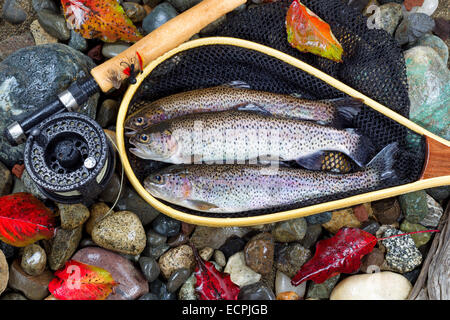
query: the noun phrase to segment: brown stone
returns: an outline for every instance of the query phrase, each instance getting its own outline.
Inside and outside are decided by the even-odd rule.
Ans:
[[[181,227],[181,229],[182,233],[183,233],[189,236],[194,230],[196,226],[192,224],[187,224],[189,223],[182,222]]]
[[[67,204],[57,203],[58,208],[61,221],[61,227],[65,229],[70,230],[74,229],[82,225],[89,218],[90,214],[89,209],[81,203],[75,204]]]
[[[401,209],[399,203],[396,198],[388,198],[390,199],[385,199],[378,201],[372,203],[372,207],[374,211],[374,214],[379,223],[383,225],[385,224],[387,225],[395,223],[399,217],[401,213]]]
[[[189,236],[183,233],[178,233],[180,234],[171,237],[167,240],[167,244],[171,247],[177,247],[188,242],[189,238]]]
[[[2,250],[0,250],[0,295],[6,288],[8,282],[9,276],[9,269],[7,261],[5,256]]]
[[[119,211],[110,214],[100,221],[96,223],[92,231],[92,239],[97,245],[110,250],[126,254],[135,255],[139,255],[144,249],[146,245],[146,234],[141,222],[135,213],[128,211]]]
[[[191,247],[187,245],[183,245],[171,249],[162,255],[159,260],[159,264],[161,272],[166,279],[168,279],[174,271],[181,268],[185,268],[189,269],[193,271],[195,264],[194,255]]]
[[[95,204],[90,207],[90,216],[85,225],[85,229],[88,234],[91,235],[93,228],[97,221],[107,213],[110,209],[105,203],[101,202]]]
[[[358,220],[358,221],[362,222],[367,221],[369,217],[369,213],[367,209],[367,205],[370,207],[370,204],[362,204],[354,207],[353,208],[353,213]]]
[[[80,226],[72,230],[67,230],[60,228],[57,229],[55,237],[52,240],[50,252],[48,256],[48,263],[51,270],[57,270],[63,267],[65,263],[69,260],[74,253],[78,246],[81,240],[82,234],[82,226]]]
[[[274,260],[274,239],[271,233],[261,233],[253,237],[246,245],[244,249],[245,259],[247,265],[253,270],[258,273],[263,274],[267,274],[271,272]]]
[[[338,230],[344,227],[360,228],[361,224],[360,222],[353,213],[352,207],[332,212],[332,219],[326,223],[322,225],[325,229],[332,233],[337,233]]]
[[[31,276],[24,272],[20,266],[19,260],[15,260],[12,264],[10,270],[8,286],[13,289],[22,292],[28,299],[35,300],[41,300],[49,295],[48,286],[49,282],[53,279],[53,274],[50,270],[45,270],[41,275],[35,276]]]
[[[10,193],[12,188],[13,182],[12,174],[4,164],[0,162],[0,196],[6,195]]]
[[[370,267],[371,268],[373,269],[374,268],[370,266],[373,266],[379,267],[383,264],[384,260],[384,255],[383,251],[378,248],[374,248],[372,252],[363,257],[361,267],[361,271],[364,272],[368,272]],[[374,270],[369,270],[372,271]]]
[[[204,247],[203,249],[199,250],[199,254],[202,259],[206,261],[209,261],[211,258],[214,252],[214,249],[210,247]]]
[[[118,284],[112,293],[108,296],[106,300],[135,300],[149,291],[149,286],[147,280],[141,272],[129,260],[118,254],[111,251],[96,247],[88,247],[80,250],[73,256],[73,260],[75,260],[87,264],[103,268],[109,272],[113,278]]]
[[[34,276],[39,275],[43,273],[46,267],[47,257],[44,249],[38,245],[34,243],[34,244],[29,245],[24,248],[21,260],[21,266],[24,271],[28,274]]]

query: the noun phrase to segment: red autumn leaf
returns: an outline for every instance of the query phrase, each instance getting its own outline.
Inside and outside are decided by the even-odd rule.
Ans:
[[[0,240],[17,247],[23,247],[42,239],[51,239],[54,235],[55,229],[55,221],[53,212],[48,208],[39,200],[29,193],[22,192],[0,197]]]
[[[49,284],[48,288],[52,295],[58,299],[63,300],[105,300],[112,291],[114,286],[117,284],[107,270],[95,266],[89,265],[74,260],[70,260],[66,262],[64,269],[55,272],[55,277]]]
[[[232,282],[229,274],[218,271],[211,262],[205,261],[200,257],[195,247],[191,244],[197,264],[197,266],[194,274],[197,280],[195,287],[195,289],[199,296],[199,300],[236,300],[240,291],[240,287]]]
[[[312,259],[305,263],[298,272],[292,279],[291,283],[296,286],[307,280],[311,280],[317,283],[321,283],[330,278],[340,273],[351,273],[357,271],[361,264],[361,258],[372,251],[378,241],[384,240],[396,237],[420,233],[435,232],[441,232],[438,230],[423,230],[394,235],[384,238],[377,238],[371,234],[360,229],[354,228],[342,228],[331,238],[319,241],[316,245],[316,252]]]
[[[377,242],[377,238],[371,234],[360,229],[354,228],[342,228],[331,238],[319,241],[316,245],[316,252],[312,259],[305,263],[292,280],[292,284],[296,286],[307,280],[312,280],[316,283],[321,283],[329,278],[341,273],[351,273],[358,270],[361,264],[361,258],[372,251]]]
[[[286,22],[288,41],[292,46],[302,52],[309,52],[337,62],[342,62],[343,48],[333,34],[330,25],[324,21],[300,2],[301,1],[295,0],[292,3],[287,13]]]
[[[405,0],[403,4],[404,4],[405,8],[407,11],[411,11],[412,9],[413,8],[417,6],[422,6],[424,2],[424,0]]]
[[[114,42],[118,40],[133,42],[140,40],[142,36],[132,22],[127,16],[117,0],[61,0],[62,5],[65,18],[69,26],[81,34],[84,38],[88,39],[99,38],[106,42]]]

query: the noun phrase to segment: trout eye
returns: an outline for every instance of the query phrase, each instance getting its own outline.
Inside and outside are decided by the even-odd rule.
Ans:
[[[135,121],[136,125],[140,125],[144,124],[144,119],[141,117],[137,117]]]
[[[154,183],[158,184],[162,184],[164,182],[164,178],[160,175],[154,175],[152,179]]]
[[[149,138],[146,134],[142,134],[141,136],[140,134],[140,138],[139,136],[140,141],[146,143],[144,142],[148,142]]]

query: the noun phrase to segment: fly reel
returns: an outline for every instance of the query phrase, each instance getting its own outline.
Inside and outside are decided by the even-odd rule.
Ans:
[[[103,191],[113,174],[115,165],[115,153],[103,130],[95,121],[84,115],[72,112],[62,112],[54,115],[46,119],[39,125],[32,129],[31,133],[27,140],[24,153],[24,159],[25,167],[31,178],[36,183],[43,194],[54,201],[62,203],[83,203],[87,205],[93,204],[95,197]]]

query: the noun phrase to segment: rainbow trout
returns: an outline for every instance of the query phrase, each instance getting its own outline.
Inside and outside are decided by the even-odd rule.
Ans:
[[[146,129],[151,125],[166,120],[193,113],[224,111],[233,109],[254,111],[281,117],[315,121],[320,124],[329,125],[339,128],[352,124],[353,119],[360,110],[362,104],[359,100],[352,98],[341,98],[329,100],[320,100],[316,101],[300,99],[293,96],[253,90],[240,87],[219,86],[204,89],[200,89],[176,94],[151,102],[143,101],[138,103],[139,110],[129,116],[124,123],[127,136],[131,136]]]
[[[156,197],[177,205],[198,211],[218,213],[229,213],[272,208],[290,205],[308,200],[356,190],[366,189],[379,186],[387,182],[395,182],[397,178],[393,169],[394,156],[397,151],[397,144],[393,143],[387,146],[361,171],[345,174],[338,174],[283,167],[273,171],[266,166],[253,165],[173,165],[148,176],[144,181],[144,186],[149,193]]]
[[[322,154],[327,151],[336,151],[344,153],[360,166],[365,166],[372,155],[373,146],[366,136],[358,135],[353,129],[342,130],[316,124],[314,122],[273,117],[258,113],[243,111],[222,111],[187,115],[159,123],[150,127],[145,131],[130,138],[130,143],[135,146],[129,151],[141,158],[176,164],[207,163],[213,162],[217,164],[225,163],[230,164],[234,163],[241,164],[247,162],[265,164],[271,161],[288,161],[295,160],[306,169],[317,170],[322,166]]]

